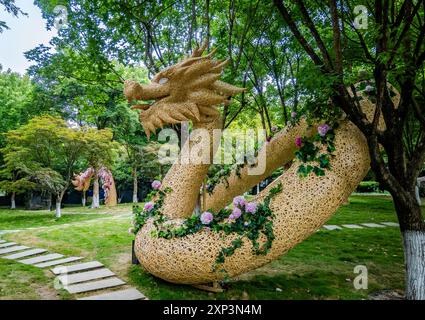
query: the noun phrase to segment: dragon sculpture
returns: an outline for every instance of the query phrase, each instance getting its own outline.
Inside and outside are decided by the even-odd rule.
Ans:
[[[273,197],[269,205],[274,214],[273,230],[275,238],[269,252],[265,255],[253,255],[250,241],[245,239],[241,247],[223,263],[229,277],[236,276],[262,266],[279,257],[319,229],[348,198],[369,170],[370,162],[366,138],[348,119],[342,118],[335,132],[332,168],[323,176],[310,175],[302,179],[297,172],[300,161],[294,159],[295,146],[294,139],[299,136],[311,136],[316,128],[303,120],[278,132],[259,152],[267,155],[265,172],[260,175],[249,175],[247,166],[243,167],[238,174],[232,173],[228,178],[228,183],[219,183],[206,198],[204,207],[213,210],[220,210],[231,202],[234,197],[242,194],[263,180],[278,168],[293,162],[285,172],[255,197],[253,201],[258,203],[264,200],[276,185],[281,184],[283,191]],[[138,100],[155,102],[148,104],[139,104],[132,107],[140,110],[140,121],[147,135],[165,125],[191,121],[194,128],[205,128],[211,135],[214,128],[221,128],[222,123],[217,106],[227,102],[228,98],[245,90],[218,80],[227,61],[217,61],[212,58],[213,52],[203,56],[206,47],[205,43],[201,48],[196,49],[191,56],[178,63],[167,68],[155,75],[150,84],[141,84],[128,79],[124,85],[124,93],[129,102]],[[151,220],[142,227],[136,235],[135,252],[142,266],[150,273],[169,282],[185,284],[200,285],[221,280],[227,275],[210,269],[220,249],[230,245],[236,236],[219,232],[213,232],[206,228],[186,237],[167,239],[151,236],[154,225]],[[167,218],[177,221],[190,217],[194,211],[202,184],[209,168],[209,164],[183,164],[176,160],[162,182],[162,189],[169,187],[172,191],[165,197],[161,211]],[[373,117],[374,105],[360,89],[357,93],[365,97],[359,101],[362,109],[369,117]],[[189,147],[196,147],[197,141],[188,140]]]
[[[117,206],[117,194],[113,177],[111,172],[106,167],[102,167],[96,172],[95,168],[89,167],[86,171],[74,176],[72,183],[77,191],[83,192],[83,196],[85,196],[85,192],[89,189],[91,180],[95,174],[101,179],[102,185],[105,195],[105,206]],[[83,203],[85,206],[85,198]]]

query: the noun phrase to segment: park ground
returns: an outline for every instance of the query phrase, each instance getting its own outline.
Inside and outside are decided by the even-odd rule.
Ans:
[[[56,220],[51,212],[0,209],[0,230],[21,230],[17,232],[3,234],[3,239],[34,247],[40,247],[68,255],[75,255],[100,261],[123,279],[153,300],[158,299],[372,299],[376,297],[395,296],[402,296],[404,284],[404,268],[402,244],[399,229],[395,227],[333,230],[320,230],[279,259],[261,268],[229,281],[225,292],[216,294],[205,292],[189,286],[169,284],[148,274],[140,266],[131,264],[131,241],[134,237],[128,233],[131,216],[131,204],[123,204],[113,208],[90,209],[78,207],[68,207],[63,210],[63,217]],[[54,290],[54,276],[48,271],[6,260],[0,258],[0,299],[73,299],[74,297],[63,290]],[[356,223],[397,221],[391,197],[386,196],[354,195],[349,198],[349,203],[342,206],[326,224],[352,224]],[[368,289],[356,290],[353,285],[353,280],[357,275],[352,271],[357,264],[367,266],[369,276]]]

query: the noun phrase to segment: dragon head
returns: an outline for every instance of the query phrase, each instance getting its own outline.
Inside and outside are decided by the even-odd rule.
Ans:
[[[129,102],[136,100],[150,101],[151,102],[132,106],[133,109],[141,109],[140,121],[148,137],[157,129],[169,124],[174,124],[189,120],[200,123],[206,123],[214,120],[220,115],[216,106],[222,103],[228,103],[230,97],[245,90],[219,80],[223,69],[228,62],[227,60],[219,61],[212,59],[215,49],[206,55],[202,56],[207,46],[206,42],[201,47],[194,50],[193,54],[182,61],[161,71],[154,76],[150,84],[140,84],[131,80],[124,81],[124,93]]]

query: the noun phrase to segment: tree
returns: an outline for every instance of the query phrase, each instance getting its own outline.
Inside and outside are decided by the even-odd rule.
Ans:
[[[425,225],[421,210],[415,198],[416,179],[423,165],[425,158],[425,133],[424,86],[425,34],[424,15],[425,3],[421,1],[398,1],[376,0],[374,7],[368,6],[369,15],[367,32],[355,26],[354,6],[364,4],[359,1],[346,1],[342,3],[332,0],[328,3],[319,5],[313,1],[295,0],[296,5],[289,5],[289,1],[274,0],[275,7],[294,36],[316,67],[316,74],[327,80],[329,87],[319,87],[327,93],[336,108],[340,108],[367,138],[372,167],[378,180],[392,195],[403,238],[406,263],[406,298],[411,299],[425,299]],[[355,68],[354,62],[358,62],[360,66],[372,74],[374,95],[376,106],[375,114],[368,119],[359,107],[356,98],[351,96],[347,87],[348,85],[356,96],[352,73]],[[393,103],[391,90],[387,84],[390,82],[397,87],[401,97],[399,104]],[[331,28],[323,28],[323,17],[329,17]],[[385,129],[378,126],[380,117],[384,119]],[[412,122],[418,125],[412,127]]]
[[[28,176],[28,180],[35,185],[34,189],[48,194],[48,209],[51,210],[51,194],[59,194],[66,187],[67,183],[59,173],[49,168],[39,168],[32,171],[27,172]],[[61,202],[56,201],[56,217],[60,219]]]
[[[7,146],[7,147],[0,149],[1,153],[5,155],[4,159],[4,163],[0,170],[0,177],[5,180],[0,180],[0,189],[10,194],[11,198],[11,209],[16,209],[16,195],[24,193],[27,191],[35,188],[35,184],[29,181],[27,174],[28,170],[23,161],[21,157],[24,153],[14,149],[12,146]]]
[[[87,140],[82,130],[69,128],[63,119],[51,116],[40,116],[32,119],[26,124],[15,130],[9,131],[6,135],[7,146],[3,151],[5,157],[11,159],[18,158],[25,167],[29,168],[26,172],[28,176],[32,176],[34,181],[39,182],[45,180],[40,186],[44,184],[48,192],[55,195],[56,201],[56,215],[59,219],[61,215],[61,203],[64,195],[69,185],[74,172],[77,171],[79,163],[82,159],[83,151],[87,144]],[[48,176],[52,179],[47,180]]]

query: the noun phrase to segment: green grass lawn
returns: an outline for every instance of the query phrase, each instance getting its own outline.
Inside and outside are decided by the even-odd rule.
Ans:
[[[388,289],[402,294],[404,278],[402,242],[398,228],[366,229],[348,229],[333,231],[319,231],[285,255],[268,265],[229,281],[227,292],[216,294],[208,293],[189,286],[169,284],[148,274],[139,266],[131,265],[130,256],[132,236],[127,232],[131,220],[127,215],[118,216],[113,219],[100,219],[69,225],[23,231],[18,233],[4,235],[3,238],[23,244],[45,248],[68,255],[79,255],[100,261],[151,299],[367,299],[371,293]],[[11,262],[6,262],[0,258],[0,299],[39,299],[46,298],[68,299],[74,297],[61,291],[57,292],[53,289],[53,277],[49,272]],[[328,222],[334,224],[369,222],[397,221],[390,197],[380,196],[357,196],[350,197],[350,204],[342,206]],[[364,265],[368,268],[369,286],[367,290],[356,290],[353,286],[353,280],[356,275],[352,272],[356,265]],[[129,213],[131,205],[119,210]],[[14,228],[12,220],[8,223],[10,228]],[[25,286],[26,281],[31,282],[31,286]]]
[[[103,206],[97,209],[90,209],[86,207],[78,207],[74,206],[70,207],[66,207],[62,209],[62,217],[56,220],[54,211],[43,210],[35,211],[24,210],[18,209],[14,210],[8,209],[0,209],[0,230],[11,230],[29,228],[39,227],[60,225],[75,222],[103,218],[110,215],[116,215],[126,213],[130,213],[132,205],[130,204],[122,204],[110,208]]]
[[[330,224],[339,224],[373,222],[387,222],[385,221],[397,222],[397,218],[394,209],[391,197],[389,196],[382,196],[356,195],[349,198],[349,205],[345,204],[340,207],[337,212],[327,223]]]

